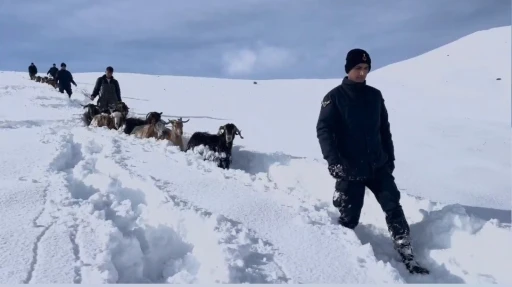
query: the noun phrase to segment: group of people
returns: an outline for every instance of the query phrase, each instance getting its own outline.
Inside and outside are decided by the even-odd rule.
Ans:
[[[89,99],[93,100],[98,96],[97,106],[101,109],[103,109],[115,106],[117,102],[121,102],[121,92],[119,83],[113,76],[114,70],[112,66],[107,67],[104,75],[98,78],[92,93]],[[52,77],[56,82],[60,93],[66,92],[69,98],[73,94],[71,84],[72,84],[76,87],[77,85],[73,78],[71,71],[67,70],[67,66],[65,63],[61,63],[59,71],[55,64],[48,70],[47,75]],[[28,69],[30,78],[34,79],[38,72],[37,68],[32,62]]]
[[[385,101],[380,90],[366,84],[366,78],[371,69],[371,57],[364,49],[354,49],[347,52],[345,68],[346,75],[341,83],[326,94],[322,101],[316,128],[317,135],[323,156],[328,164],[328,172],[336,181],[334,189],[333,204],[340,212],[338,223],[347,228],[353,229],[358,225],[363,205],[366,187],[372,191],[385,214],[386,223],[395,247],[409,271],[413,273],[428,274],[428,270],[417,264],[412,251],[409,226],[400,203],[400,192],[397,187],[393,173],[395,166],[395,153]],[[112,106],[122,98],[118,81],[113,78],[113,67],[107,67],[105,74],[97,79],[94,89],[90,97],[92,101],[99,94],[98,104],[100,109]],[[60,92],[66,91],[71,96],[71,83],[75,84],[71,74],[63,63],[60,70],[56,72],[55,64],[48,72],[58,80]],[[28,71],[32,75],[38,72],[35,66]]]
[[[71,97],[72,93],[71,84],[77,87],[77,85],[73,78],[72,74],[68,71],[65,62],[60,64],[61,69],[59,70],[54,63],[52,67],[48,71],[46,75],[52,77],[54,81],[56,81],[60,94],[66,92],[69,98]],[[34,63],[32,63],[28,68],[30,79],[34,79],[38,72],[37,68]]]

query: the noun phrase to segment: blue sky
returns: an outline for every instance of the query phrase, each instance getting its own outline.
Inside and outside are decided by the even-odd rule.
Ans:
[[[355,47],[366,49],[371,56],[373,69],[416,56],[476,31],[511,24],[511,2],[506,0],[251,0],[106,0],[0,0],[0,70],[26,71],[30,62],[34,62],[43,74],[54,63],[66,62],[72,72],[101,72],[110,64],[119,72],[253,79],[286,78],[338,78],[344,76],[344,64],[346,52]]]

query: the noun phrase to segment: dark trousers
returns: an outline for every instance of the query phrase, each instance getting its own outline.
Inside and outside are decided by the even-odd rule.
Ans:
[[[70,96],[71,98],[72,92],[71,85],[59,85],[59,91],[60,93],[64,93],[65,90],[66,92],[69,98]]]
[[[376,171],[374,178],[366,181],[355,181],[337,180],[333,197],[333,204],[340,212],[339,223],[343,226],[352,229],[358,225],[364,201],[365,191],[366,186],[372,191],[385,214],[388,229],[394,241],[404,238],[409,236],[410,230],[400,203],[400,193],[395,183],[394,176],[385,168]]]

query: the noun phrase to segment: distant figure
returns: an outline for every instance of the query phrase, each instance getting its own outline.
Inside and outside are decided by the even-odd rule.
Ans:
[[[72,74],[66,69],[67,67],[65,63],[61,63],[61,69],[57,72],[56,76],[56,80],[58,84],[60,94],[61,93],[65,91],[67,92],[69,98],[71,97],[72,93],[71,84],[75,85],[73,86],[77,86],[77,85],[74,80]]]
[[[393,176],[395,156],[393,143],[388,114],[381,91],[366,84],[366,77],[371,68],[371,58],[366,51],[359,49],[353,49],[347,53],[345,68],[347,75],[343,80],[341,84],[334,88],[323,98],[316,128],[317,135],[323,156],[327,162],[330,175],[336,179],[333,204],[340,211],[339,223],[346,228],[353,229],[358,225],[365,195],[365,188],[369,188],[375,196],[385,214],[385,219],[395,248],[401,256],[408,270],[412,273],[429,273],[429,271],[417,264],[414,258],[410,240],[410,229],[400,202],[400,192],[397,187]]]
[[[105,74],[97,79],[96,83],[90,98],[92,100],[99,95],[97,105],[100,110],[109,109],[114,109],[117,102],[121,101],[121,93],[119,84],[117,80],[113,76],[114,68],[110,66],[105,69],[106,70]]]
[[[51,75],[53,79],[54,78],[55,80],[58,71],[58,67],[57,69],[55,62],[52,67],[48,70],[47,75]]]
[[[34,80],[36,75],[38,72],[37,67],[33,64],[35,63],[31,63],[31,64],[28,68],[29,75],[31,80]]]

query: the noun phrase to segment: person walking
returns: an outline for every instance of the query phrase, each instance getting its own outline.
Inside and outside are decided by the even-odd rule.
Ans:
[[[33,64],[35,63],[31,63],[29,67],[28,68],[29,76],[31,80],[34,80],[36,75],[38,72],[37,67]]]
[[[67,69],[67,67],[65,63],[61,63],[61,69],[57,72],[56,76],[56,80],[59,88],[59,92],[62,93],[66,92],[69,98],[70,98],[72,94],[72,90],[71,85],[72,84],[76,87],[77,85],[74,80],[72,75]]]
[[[340,211],[339,223],[346,228],[353,229],[358,225],[365,195],[365,188],[370,189],[375,196],[385,214],[385,219],[395,248],[398,252],[407,268],[412,273],[429,274],[428,270],[418,264],[415,260],[410,240],[410,229],[400,202],[400,192],[396,186],[393,174],[395,167],[395,156],[388,112],[381,91],[367,84],[366,78],[371,68],[371,56],[363,49],[353,49],[348,52],[346,58],[345,71],[348,75],[343,78],[342,83],[327,93],[322,100],[316,128],[317,136],[323,157],[328,162],[328,172],[336,180],[333,197],[333,205]]]
[[[100,110],[110,109],[114,109],[116,104],[121,101],[121,92],[120,88],[119,83],[113,76],[114,68],[110,66],[106,68],[105,74],[97,79],[95,86],[91,95],[89,99],[94,100],[99,94],[99,97],[97,101],[97,105]]]
[[[51,75],[51,77],[55,79],[58,71],[58,67],[57,69],[55,62],[52,67],[48,70],[47,75]]]

